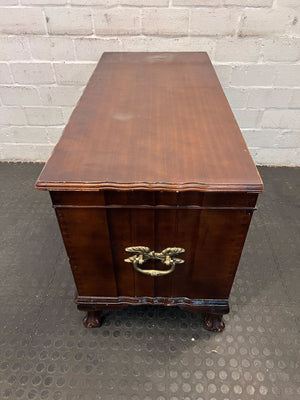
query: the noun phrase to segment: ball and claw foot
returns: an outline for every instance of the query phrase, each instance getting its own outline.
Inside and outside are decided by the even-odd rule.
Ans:
[[[224,330],[225,326],[225,324],[223,320],[223,315],[221,314],[216,314],[206,313],[205,316],[205,325],[207,330],[215,332],[220,332]]]
[[[83,320],[83,325],[87,328],[92,328],[99,327],[101,324],[101,311],[97,310],[98,311],[88,311],[86,315]]]

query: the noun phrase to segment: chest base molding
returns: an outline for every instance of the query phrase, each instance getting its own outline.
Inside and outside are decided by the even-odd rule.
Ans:
[[[85,310],[92,309],[90,310],[112,309],[121,308],[129,306],[147,305],[170,306],[177,306],[182,309],[190,311],[201,312],[210,312],[224,314],[229,313],[229,305],[228,300],[219,299],[199,299],[179,298],[157,297],[131,297],[127,296],[119,297],[90,297],[76,296],[75,302],[80,310]]]
[[[75,300],[78,310],[87,312],[82,322],[86,328],[95,328],[101,326],[103,318],[102,317],[102,310],[106,310],[121,309],[128,306],[150,305],[165,306],[176,306],[183,310],[205,313],[205,329],[215,332],[220,332],[224,330],[225,326],[223,319],[223,315],[229,313],[229,307],[228,300],[204,299],[175,298],[161,297],[106,297],[87,297],[77,296]]]

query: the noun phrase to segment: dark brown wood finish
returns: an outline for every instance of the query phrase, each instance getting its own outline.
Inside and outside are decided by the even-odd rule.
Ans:
[[[224,329],[223,314],[229,312],[228,299],[258,195],[263,190],[263,185],[206,53],[105,53],[97,67],[60,140],[37,182],[36,188],[50,191],[78,292],[76,302],[79,309],[89,311],[83,323],[88,327],[100,326],[101,310],[107,308],[121,308],[128,305],[157,304],[180,307],[188,310],[206,312],[206,328],[217,332]],[[175,270],[168,275],[156,277],[143,274],[123,260],[131,255],[124,250],[131,246],[146,246],[157,253],[168,247],[183,247],[186,253],[179,255],[185,263],[176,265]],[[157,259],[141,264],[140,269],[166,270],[170,268]]]
[[[156,208],[157,206],[149,206],[126,208],[118,207],[105,209],[97,206],[65,205],[54,204],[65,241],[79,296],[114,296],[181,297],[223,299],[228,298],[250,222],[255,200],[250,207],[234,207],[183,208]],[[123,262],[129,255],[125,251],[125,247],[143,245],[160,251],[167,247],[183,247],[186,251],[184,255],[185,263],[177,266],[174,272],[169,276],[155,278],[140,274],[132,269],[132,265]],[[162,267],[159,262],[155,262],[156,268]],[[116,287],[112,290],[110,282],[114,283]],[[81,283],[86,281],[86,287]]]
[[[49,190],[88,190],[107,189],[130,190],[134,189],[159,190],[247,191],[262,192],[262,183],[210,61],[206,53],[104,53],[72,115],[59,142],[37,182],[37,188]]]

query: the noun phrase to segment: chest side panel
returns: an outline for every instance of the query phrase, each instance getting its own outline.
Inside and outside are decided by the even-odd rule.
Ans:
[[[123,230],[118,232],[118,237],[123,236],[120,247],[114,247],[115,263],[118,273],[119,295],[124,296],[129,295],[126,287],[121,284],[124,279],[124,271],[128,268],[122,260],[129,255],[124,252],[125,246],[146,246],[156,252],[160,252],[169,247],[179,247],[185,249],[185,253],[179,256],[184,260],[184,264],[178,264],[173,272],[165,276],[153,277],[134,271],[134,278],[135,296],[171,297],[180,298],[185,297],[195,299],[228,299],[246,237],[252,213],[245,210],[226,210],[170,209],[168,210],[130,210],[131,218],[128,223],[129,235],[125,238],[127,230],[125,220],[123,220]],[[168,268],[159,261],[152,263],[148,261],[142,265],[141,269],[167,270]],[[118,241],[112,232],[112,239],[114,243]],[[114,215],[112,222],[117,220],[117,214]],[[110,210],[111,215],[116,211]],[[134,232],[141,232],[135,235]]]
[[[154,278],[140,273],[134,269],[132,264],[123,261],[132,255],[124,250],[128,247],[143,245],[153,249],[155,245],[154,228],[155,213],[153,210],[135,209],[130,208],[126,209],[120,208],[113,209],[106,209],[109,219],[109,227],[111,243],[112,248],[114,265],[116,273],[116,277],[118,296],[136,296],[141,297],[145,296],[152,297],[155,295],[154,288]],[[154,262],[149,261],[147,266],[154,268]]]
[[[206,210],[200,210],[178,211],[177,242],[186,249],[185,262],[180,268],[176,268],[173,278],[172,297],[184,297],[188,295],[192,298],[207,298],[228,299],[243,248],[251,218],[252,213],[245,210],[220,210],[208,209]]]
[[[56,213],[62,235],[77,289],[79,296],[97,296],[100,292],[102,296],[117,296],[116,282],[108,227],[106,210],[97,208],[84,209],[84,208],[71,208],[56,208]]]
[[[52,197],[78,291],[81,296],[115,297],[119,296],[140,297],[162,297],[213,298],[226,299],[229,295],[251,219],[257,196],[253,194],[227,194],[178,193],[134,192],[127,193],[123,192],[94,193],[52,193]],[[158,253],[169,247],[180,247],[185,249],[185,253],[181,255],[185,262],[176,266],[173,272],[165,276],[155,277],[144,274],[133,268],[133,264],[123,261],[131,255],[126,252],[126,248],[131,246],[145,246]],[[140,267],[144,269],[167,270],[168,268],[158,260],[149,260]]]

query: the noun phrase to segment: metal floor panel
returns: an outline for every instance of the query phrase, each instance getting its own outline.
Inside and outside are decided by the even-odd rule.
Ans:
[[[34,190],[34,184],[43,164],[19,163],[0,163],[1,188],[0,233],[1,246],[0,261],[0,399],[133,400],[246,400],[268,399],[293,400],[300,399],[300,320],[300,168],[260,168],[266,191],[260,196],[258,210],[254,215],[230,298],[231,312],[224,317],[227,328],[221,333],[210,333],[204,329],[203,315],[174,308],[139,306],[106,313],[102,328],[85,329],[81,322],[84,314],[78,311],[73,301],[75,288],[53,210],[47,193]]]

